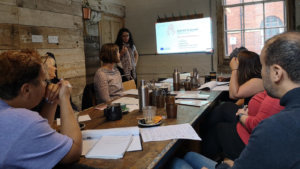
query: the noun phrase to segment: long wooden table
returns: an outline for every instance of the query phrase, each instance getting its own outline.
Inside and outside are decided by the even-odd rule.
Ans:
[[[81,156],[79,163],[82,164],[97,168],[110,169],[120,169],[127,168],[132,169],[155,168],[163,168],[168,159],[173,151],[180,146],[181,140],[174,139],[174,140],[163,141],[142,143],[143,151],[130,152],[126,152],[123,158],[115,160],[93,159],[89,159]],[[165,119],[162,124],[163,125],[190,123],[195,128],[200,119],[201,115],[208,112],[217,102],[221,95],[221,91],[213,91],[211,92],[203,92],[203,94],[210,94],[208,101],[210,102],[207,105],[200,107],[187,106],[179,105],[176,119]],[[89,114],[92,120],[85,122],[86,126],[85,129],[103,129],[121,127],[137,126],[137,117],[142,115],[140,112],[136,111],[131,112],[123,116],[121,120],[115,121],[106,121],[103,111],[96,109],[92,107],[81,112],[80,115]]]

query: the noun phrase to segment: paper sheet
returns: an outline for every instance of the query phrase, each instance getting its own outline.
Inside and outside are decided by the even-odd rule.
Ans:
[[[161,141],[173,139],[186,139],[197,140],[201,140],[201,139],[197,134],[190,124],[186,123],[185,124],[181,124],[175,125],[164,126],[149,128],[142,128],[140,129],[143,141],[145,142],[156,141]]]
[[[177,99],[204,99],[204,100],[208,99],[210,95],[200,94],[199,94],[199,91],[197,91],[198,93],[194,94],[189,94],[183,93],[177,94],[178,95],[174,97]]]
[[[111,103],[122,103],[128,105],[139,105],[139,100],[135,98],[129,97],[123,97],[121,98],[120,98],[116,100],[115,100]]]
[[[82,122],[91,120],[91,119],[89,115],[83,115],[78,117],[78,122]],[[56,119],[57,125],[61,125],[61,121],[60,118],[58,118]]]
[[[174,103],[185,105],[195,106],[200,107],[210,102],[207,101],[199,100],[183,99],[178,99],[174,101],[176,102]]]
[[[125,95],[138,95],[138,90],[136,89],[129,89],[131,90],[127,90],[122,93]]]
[[[202,85],[197,89],[201,90],[204,89],[215,90],[228,91],[229,89],[229,82],[223,82],[211,81],[209,82],[208,82]]]

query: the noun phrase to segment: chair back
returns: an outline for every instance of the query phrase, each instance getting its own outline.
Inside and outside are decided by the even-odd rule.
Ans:
[[[94,87],[94,83],[90,83],[92,84],[87,84],[84,89],[82,100],[82,110],[83,110],[96,105],[96,99]]]
[[[122,83],[123,85],[124,92],[125,91],[131,89],[136,89],[137,88],[134,80],[133,79]]]

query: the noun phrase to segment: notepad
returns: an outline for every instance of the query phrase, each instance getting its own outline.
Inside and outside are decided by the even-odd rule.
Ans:
[[[87,158],[92,158],[111,159],[118,159],[123,158],[124,154],[132,141],[132,135],[128,135],[126,136],[102,136],[100,139],[93,147],[85,156]]]
[[[142,150],[141,140],[140,139],[139,133],[139,128],[137,127],[124,127],[122,128],[100,129],[92,130],[86,130],[82,131],[83,144],[82,149],[82,155],[86,156],[88,158],[105,158],[101,156],[97,157],[96,157],[89,155],[88,155],[92,150],[97,152],[97,151],[92,149],[97,149],[96,145],[104,136],[104,138],[108,136],[124,136],[126,137],[131,136],[132,140],[125,151],[137,151]],[[104,159],[107,159],[109,158],[114,159],[118,157],[109,157],[109,156]]]

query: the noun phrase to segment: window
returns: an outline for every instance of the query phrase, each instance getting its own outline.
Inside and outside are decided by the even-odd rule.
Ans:
[[[287,30],[286,11],[286,0],[223,0],[223,12],[224,21],[223,19],[224,31],[224,41],[225,59],[236,47],[245,46],[249,50],[260,53],[265,41],[274,36],[283,32]]]

